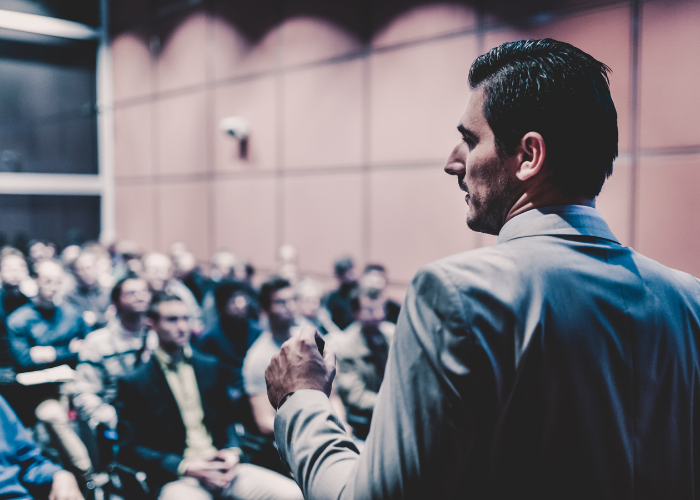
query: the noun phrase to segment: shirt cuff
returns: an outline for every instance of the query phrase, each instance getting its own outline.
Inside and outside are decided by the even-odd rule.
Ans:
[[[177,468],[177,471],[178,477],[184,477],[188,467],[191,461],[187,459],[183,459],[180,463]]]

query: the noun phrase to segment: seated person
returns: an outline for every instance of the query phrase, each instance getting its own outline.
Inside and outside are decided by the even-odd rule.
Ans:
[[[31,302],[19,308],[9,316],[7,322],[8,334],[15,361],[17,371],[25,371],[41,369],[62,364],[76,365],[80,345],[88,330],[79,311],[65,303],[57,304],[55,300],[62,283],[64,272],[61,264],[54,260],[43,260],[36,265],[38,293]]]
[[[116,428],[116,409],[111,405],[116,396],[118,379],[130,373],[143,362],[149,360],[151,351],[157,347],[157,336],[150,337],[145,319],[151,297],[147,282],[134,274],[129,274],[115,285],[111,293],[111,300],[118,314],[104,328],[88,333],[80,350],[74,385],[75,396],[73,401],[79,413],[80,419],[89,423],[94,430],[100,423],[112,429]]]
[[[28,277],[28,271],[25,259],[19,250],[9,247],[4,247],[0,252],[0,279],[2,283],[0,290],[0,369],[13,370],[14,358],[11,351],[6,326],[7,317],[17,309],[31,301],[20,291],[20,285],[24,279]]]
[[[30,433],[22,424],[4,398],[0,396],[0,462],[0,498],[18,500],[30,500],[34,498],[56,500],[84,500],[74,476],[43,457],[40,450],[33,441]]]
[[[99,280],[98,257],[96,251],[83,249],[73,265],[76,282],[75,288],[66,296],[66,301],[72,305],[77,310],[81,312],[86,325],[90,328],[102,328],[106,323],[105,313],[110,303],[110,289],[101,285]]]
[[[338,329],[344,330],[354,320],[350,309],[350,293],[357,288],[358,282],[353,260],[349,256],[336,261],[334,265],[334,273],[338,281],[339,285],[338,289],[330,292],[324,300],[324,304],[330,313],[332,321],[337,325]]]
[[[244,283],[232,281],[228,281],[219,284],[214,291],[218,320],[215,325],[199,338],[195,346],[200,352],[211,355],[217,358],[229,373],[230,385],[228,389],[229,396],[234,403],[238,403],[244,395],[242,369],[244,359],[248,350],[258,337],[261,332],[256,321],[252,319],[249,310],[251,306],[249,287]]]
[[[283,343],[292,336],[295,324],[296,303],[295,292],[288,280],[278,277],[272,277],[262,286],[259,299],[261,309],[268,319],[269,331],[263,332],[249,350],[243,365],[243,373],[245,390],[249,397],[255,420],[260,433],[265,436],[274,437],[274,421],[276,412],[268,400],[265,376],[265,371],[272,357],[278,353]],[[332,392],[331,401],[342,422],[345,418],[345,411],[342,403],[336,394]]]
[[[36,264],[38,293],[31,302],[17,309],[7,320],[8,334],[15,359],[15,364],[17,372],[42,369],[63,364],[74,366],[77,362],[77,353],[88,330],[80,314],[71,306],[64,303],[55,304],[57,293],[61,286],[64,274],[61,264],[54,260],[44,260]],[[22,387],[22,400],[12,401],[18,413],[26,425],[34,425],[37,420],[45,425],[54,439],[52,443],[64,458],[66,466],[85,477],[91,473],[91,465],[86,448],[68,422],[66,404],[59,403],[60,384],[50,383]]]
[[[337,390],[346,407],[348,421],[352,426],[358,438],[365,439],[369,430],[372,414],[383,378],[390,345],[394,335],[395,325],[385,321],[384,297],[375,297],[372,290],[361,288],[351,298],[350,304],[355,320],[345,331],[331,334],[325,339],[337,355],[338,372],[335,379]]]
[[[299,327],[307,326],[311,326],[317,330],[322,336],[332,331],[337,331],[338,327],[332,322],[329,311],[326,308],[321,306],[322,288],[320,284],[314,280],[307,277],[299,281],[295,287],[298,309],[298,314],[296,322]]]
[[[369,294],[377,297],[383,294],[388,283],[386,268],[380,264],[367,264],[359,281],[360,287],[367,289]],[[396,302],[386,297],[384,304],[385,313],[386,317],[386,321],[396,324],[399,316],[401,306]]]
[[[179,297],[165,294],[156,295],[149,309],[148,325],[157,333],[160,344],[151,359],[132,374],[120,379],[116,403],[119,434],[122,440],[118,457],[121,463],[147,473],[149,486],[163,499],[287,499],[302,499],[301,491],[293,481],[273,472],[253,465],[239,463],[240,453],[234,432],[230,432],[231,420],[230,404],[225,394],[226,380],[216,359],[192,350],[189,344],[191,333],[188,307]]]

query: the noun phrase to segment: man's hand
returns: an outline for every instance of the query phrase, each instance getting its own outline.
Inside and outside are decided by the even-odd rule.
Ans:
[[[48,363],[52,362],[56,360],[56,351],[54,347],[50,346],[35,346],[31,347],[29,352],[31,360],[35,363]]]
[[[304,389],[319,390],[329,396],[332,388],[332,382],[336,372],[336,359],[334,353],[326,344],[323,355],[319,352],[315,337],[320,335],[313,327],[305,326],[297,336],[291,338],[284,343],[279,353],[273,357],[265,373],[267,386],[268,398],[274,409],[278,408],[280,400],[289,393]]]
[[[188,463],[185,472],[185,476],[192,477],[198,480],[204,486],[216,489],[223,489],[229,486],[235,475],[235,469],[238,462],[238,456],[232,457],[229,455],[236,455],[232,452],[222,454],[225,450],[220,450],[214,457],[207,459],[195,459]]]
[[[49,495],[48,500],[84,500],[74,476],[69,472],[64,470],[54,473],[53,478],[52,487]]]

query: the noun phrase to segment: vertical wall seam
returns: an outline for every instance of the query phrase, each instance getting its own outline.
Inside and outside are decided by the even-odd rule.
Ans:
[[[638,223],[638,216],[637,212],[638,206],[639,174],[639,98],[640,76],[640,46],[641,24],[641,0],[632,0],[631,7],[631,26],[630,33],[631,55],[630,81],[631,131],[630,145],[631,149],[631,171],[630,194],[630,246],[635,247],[638,241],[637,227]]]
[[[276,132],[275,191],[275,247],[273,250],[274,259],[276,259],[277,250],[284,242],[285,217],[284,210],[284,178],[283,174],[284,162],[284,91],[283,52],[283,35],[281,27],[285,16],[285,4],[281,0],[278,5],[279,10],[277,14],[279,19],[277,31],[275,35],[276,41],[275,94],[276,103],[275,108]]]
[[[216,209],[217,195],[214,185],[214,178],[216,158],[215,149],[215,135],[217,131],[214,126],[215,112],[215,89],[209,84],[215,80],[214,61],[215,40],[214,29],[214,3],[210,2],[209,6],[205,10],[206,22],[205,45],[205,115],[206,123],[205,127],[206,133],[206,169],[207,215],[208,222],[207,233],[207,259],[217,250],[216,245]]]

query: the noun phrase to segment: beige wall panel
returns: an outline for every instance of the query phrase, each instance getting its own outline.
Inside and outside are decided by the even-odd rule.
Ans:
[[[239,2],[218,2],[214,17],[211,22],[213,35],[212,54],[214,70],[214,76],[217,81],[229,78],[272,70],[277,62],[279,39],[279,30],[274,19],[276,15],[271,1]]]
[[[348,62],[317,67],[289,73],[284,76],[283,121],[284,168],[314,167],[356,166],[361,164],[361,148],[362,78],[363,62],[358,60]]]
[[[160,100],[155,104],[158,117],[158,175],[169,175],[201,173],[208,171],[207,163],[208,159],[207,153],[208,135],[213,127],[207,121],[205,93],[203,91]]]
[[[480,243],[480,236],[469,229],[465,223],[467,207],[463,193],[459,189],[456,178],[446,175],[437,165],[434,169],[421,169],[372,172],[371,177],[371,203],[370,260],[382,263],[387,267],[391,279],[407,283],[422,265],[443,257],[475,248]]]
[[[160,185],[159,190],[159,199],[158,216],[160,231],[160,237],[159,246],[161,251],[167,251],[171,243],[178,241],[183,241],[198,260],[206,260],[210,259],[209,236],[210,227],[209,214],[209,203],[210,193],[206,182],[193,182],[189,183]]]
[[[470,65],[476,56],[476,36],[468,36],[412,46],[403,49],[374,54],[371,58],[371,147],[371,162],[376,163],[388,163],[445,160],[460,137],[456,130],[460,118],[466,107],[470,94],[467,78]]]
[[[113,39],[111,45],[113,68],[114,101],[124,100],[147,95],[152,91],[153,79],[148,37],[145,33],[129,32],[120,35]]]
[[[215,247],[212,251],[227,250],[248,259],[254,266],[269,269],[273,268],[275,261],[275,216],[276,212],[275,193],[275,179],[271,177],[250,179],[241,178],[217,181],[215,185],[214,243]]]
[[[647,157],[640,160],[640,186],[638,202],[638,235],[637,249],[642,253],[666,265],[700,277],[700,217],[700,198],[697,193],[700,186],[700,155],[680,157]]]
[[[611,68],[610,81],[611,94],[618,114],[619,148],[620,152],[629,152],[631,145],[630,129],[631,125],[630,98],[630,8],[626,6],[579,14],[536,26],[527,31],[509,30],[488,31],[485,38],[485,46],[487,50],[506,42],[530,38],[552,38],[569,43],[585,51]]]
[[[416,40],[475,27],[476,23],[476,13],[472,6],[453,4],[446,2],[433,5],[420,5],[406,10],[404,2],[399,2],[402,12],[395,16],[384,25],[378,28],[372,42],[373,46],[379,47]]]
[[[700,0],[657,0],[643,3],[641,38],[640,119],[640,144],[643,149],[700,145],[700,100],[697,95],[700,78]]]
[[[152,151],[153,147],[152,126],[152,103],[148,103],[118,108],[114,112],[115,134],[115,177],[146,177],[153,174],[153,156]]]
[[[291,66],[319,61],[361,50],[361,44],[356,37],[339,26],[327,20],[316,17],[306,16],[299,16],[286,19],[281,26],[282,48],[282,61],[285,66]]]
[[[214,91],[214,108],[215,118],[214,122],[215,166],[216,170],[221,172],[242,171],[254,171],[275,169],[277,146],[276,105],[277,106],[275,77],[267,77],[220,87]],[[247,158],[240,158],[240,141],[217,128],[221,119],[234,116],[246,118],[251,123],[252,131],[248,141]]]
[[[166,91],[203,84],[206,77],[206,68],[207,52],[206,48],[207,22],[206,15],[201,12],[196,12],[185,17],[177,16],[163,19],[159,26],[160,52],[156,60],[158,91]]]
[[[332,274],[333,260],[342,255],[351,255],[359,260],[361,249],[361,174],[334,174],[287,177],[284,181],[284,241],[293,245],[298,249],[300,270],[323,274]]]
[[[127,185],[121,186],[117,185],[115,189],[116,223],[117,239],[122,240],[130,240],[136,242],[144,251],[149,251],[155,248],[157,235],[155,234],[154,219],[154,209],[156,201],[154,197],[154,188],[149,185]]]

